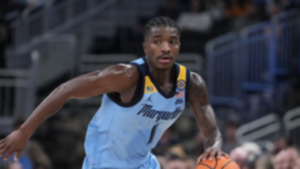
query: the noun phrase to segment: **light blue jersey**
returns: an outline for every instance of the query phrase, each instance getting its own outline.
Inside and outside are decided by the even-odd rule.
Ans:
[[[165,130],[173,124],[183,111],[185,107],[187,95],[187,89],[189,82],[189,72],[184,66],[176,64],[174,65],[177,75],[177,80],[174,84],[174,91],[167,97],[158,86],[150,74],[148,68],[145,58],[140,58],[131,63],[137,66],[140,72],[140,82],[135,93],[134,99],[128,104],[121,103],[120,98],[113,94],[107,94],[103,95],[101,107],[96,113],[88,126],[88,130],[86,136],[85,145],[86,157],[83,165],[83,169],[122,168],[126,169],[145,168],[154,169],[159,168],[158,163],[151,153],[151,149],[155,147]]]

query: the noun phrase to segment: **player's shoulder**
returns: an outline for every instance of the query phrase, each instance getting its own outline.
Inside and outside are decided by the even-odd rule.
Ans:
[[[199,96],[207,96],[207,90],[205,82],[201,76],[197,73],[195,72],[191,72],[190,75],[190,79],[189,96],[189,101],[198,100],[199,98]]]
[[[98,74],[98,79],[104,80],[103,79],[110,81],[122,81],[122,83],[135,84],[138,80],[140,76],[139,72],[137,67],[131,64],[130,64],[118,63],[120,64],[115,64],[110,66],[103,70]]]
[[[190,72],[190,84],[194,86],[200,86],[205,85],[205,83],[203,79],[198,73],[191,71]]]
[[[138,68],[135,66],[131,64],[130,64],[118,63],[120,64],[115,64],[108,67],[106,70],[107,71],[114,74],[121,74],[129,76],[134,76],[139,74]]]

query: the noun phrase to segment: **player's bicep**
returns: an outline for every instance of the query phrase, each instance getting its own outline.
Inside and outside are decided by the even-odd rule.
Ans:
[[[139,73],[137,67],[129,64],[118,64],[109,67],[98,74],[97,81],[97,87],[100,93],[101,94],[115,92],[122,92],[128,90],[137,84],[139,77]]]
[[[209,104],[208,97],[208,93],[206,85],[204,81],[197,73],[191,72],[190,77],[191,80],[190,81],[189,98],[188,98],[190,103],[196,102],[197,104],[202,105],[204,106]]]
[[[208,93],[206,85],[204,81],[199,75],[195,73],[191,73],[191,78],[189,96],[189,103],[190,103],[194,113],[197,121],[203,132],[207,135],[216,129],[216,121],[214,112],[212,108],[209,103],[208,97]]]
[[[137,73],[138,73],[137,69],[133,66],[129,65],[119,64],[118,65],[114,65],[107,68],[101,71],[97,71],[85,74],[71,80],[61,85],[58,90],[61,90],[68,94],[70,98],[85,98],[112,92],[117,92],[125,90],[134,84],[138,77]]]

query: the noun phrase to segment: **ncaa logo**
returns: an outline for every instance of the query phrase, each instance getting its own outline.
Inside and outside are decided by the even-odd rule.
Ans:
[[[177,87],[180,89],[184,89],[186,84],[184,80],[179,80],[177,83]]]

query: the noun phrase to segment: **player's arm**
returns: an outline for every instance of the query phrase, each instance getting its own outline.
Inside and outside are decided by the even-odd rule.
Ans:
[[[114,65],[102,71],[97,71],[82,75],[76,78],[70,80],[60,85],[51,92],[44,100],[33,112],[26,121],[22,124],[20,128],[15,131],[2,140],[0,142],[0,157],[4,155],[6,160],[12,153],[16,152],[15,159],[16,160],[26,145],[27,141],[40,124],[50,116],[54,114],[58,110],[69,100],[75,98],[86,98],[106,93],[115,92],[119,92],[121,93],[136,87],[139,76],[139,72],[135,66],[122,64],[117,64],[119,65]]]
[[[215,155],[219,158],[223,155],[227,156],[226,154],[221,151],[222,143],[222,137],[219,129],[217,123],[214,111],[209,103],[208,97],[208,93],[206,85],[203,79],[197,74],[191,71],[190,78],[189,102],[195,115],[197,122],[205,136],[205,152],[198,158],[198,162],[201,160],[205,160],[209,157],[211,160]]]

